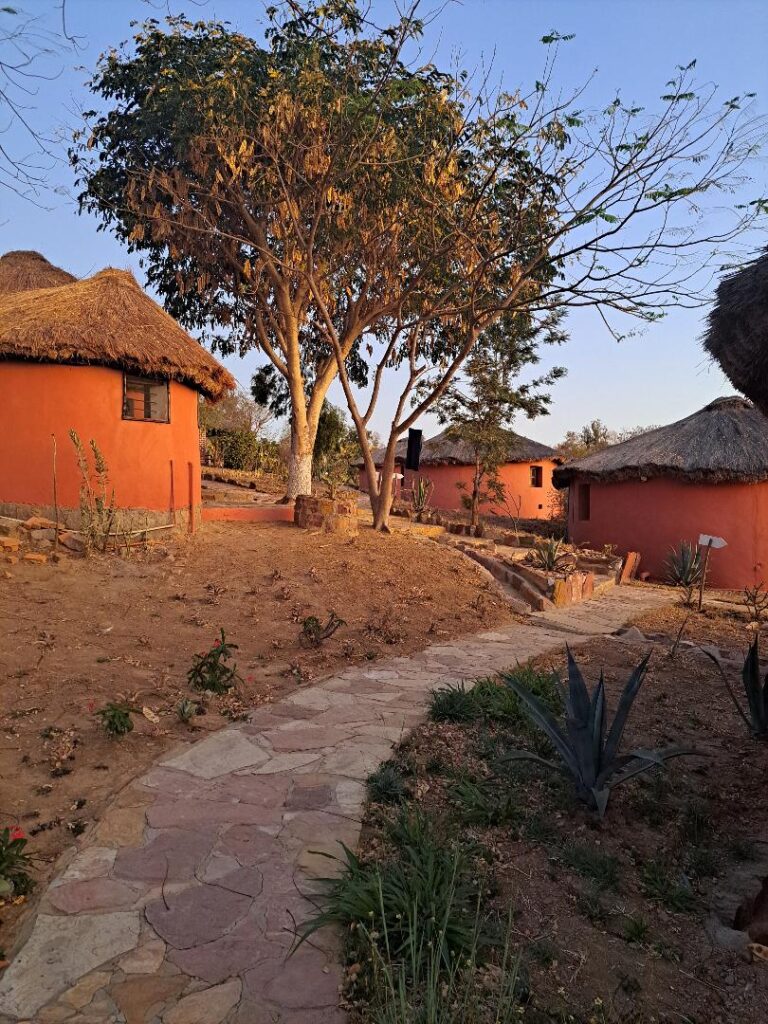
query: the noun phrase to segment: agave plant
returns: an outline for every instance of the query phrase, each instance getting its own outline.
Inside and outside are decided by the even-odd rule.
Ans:
[[[422,514],[428,510],[430,497],[433,489],[433,485],[430,479],[419,476],[414,483],[412,498],[412,505],[414,513],[418,514]]]
[[[719,670],[734,705],[747,726],[756,738],[768,739],[768,674],[762,676],[759,651],[759,638],[756,636],[750,647],[742,669],[742,680],[747,703],[747,712],[745,712],[730,684],[718,656],[703,647],[704,653],[713,660]]]
[[[574,782],[577,797],[603,817],[613,788],[633,777],[661,765],[670,758],[696,752],[676,745],[655,750],[637,749],[621,754],[619,750],[625,728],[635,700],[645,678],[650,653],[635,668],[625,686],[612,722],[608,730],[603,673],[592,695],[588,690],[582,673],[566,644],[568,663],[568,687],[560,683],[565,707],[565,728],[561,725],[549,709],[511,674],[503,676],[504,681],[515,693],[533,724],[546,735],[559,757],[559,764],[525,750],[512,751],[509,758],[532,760],[569,776]]]
[[[548,571],[563,571],[573,567],[572,559],[569,554],[564,548],[562,540],[552,537],[536,545],[530,553],[530,563],[536,567]]]
[[[703,561],[700,549],[692,543],[687,541],[681,541],[678,548],[672,548],[666,563],[668,581],[684,591],[684,599],[686,604],[691,604],[695,588],[700,584],[704,570]]]

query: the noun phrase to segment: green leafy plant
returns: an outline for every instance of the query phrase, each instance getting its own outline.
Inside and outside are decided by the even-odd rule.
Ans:
[[[131,715],[133,709],[129,704],[122,702],[108,702],[105,706],[97,710],[95,714],[100,720],[105,733],[111,738],[120,738],[133,731],[134,725]]]
[[[461,682],[432,690],[429,699],[429,717],[436,722],[468,722],[475,721],[480,715],[478,704],[473,694],[472,688],[468,688],[464,682]]]
[[[6,828],[0,830],[0,899],[26,895],[34,887],[34,882],[29,874],[30,861],[29,856],[25,851],[28,841],[23,831],[19,827]]]
[[[643,945],[647,942],[650,930],[650,926],[646,919],[639,915],[628,915],[625,920],[623,934],[625,941],[631,944]]]
[[[519,821],[522,816],[522,812],[512,793],[495,783],[491,782],[478,783],[468,779],[460,779],[448,789],[448,795],[452,802],[460,811],[461,818],[465,823],[487,827],[507,824]]]
[[[320,619],[313,615],[307,617],[302,620],[302,626],[299,638],[300,645],[308,647],[318,647],[326,640],[333,636],[337,630],[347,624],[332,609],[325,624],[321,623]]]
[[[416,515],[420,515],[429,510],[429,502],[434,485],[429,478],[418,476],[414,482],[412,493],[412,507],[413,511]]]
[[[226,664],[232,659],[234,651],[238,649],[238,645],[227,642],[224,630],[220,629],[220,640],[215,643],[208,652],[194,655],[194,664],[187,674],[188,683],[195,689],[201,691],[208,691],[218,694],[226,694],[233,686],[242,681],[236,670],[236,664]]]
[[[623,755],[619,752],[624,731],[635,700],[644,680],[650,655],[646,656],[632,673],[624,689],[611,725],[607,729],[604,679],[602,675],[594,692],[590,695],[582,674],[567,645],[568,687],[563,689],[565,712],[564,728],[540,699],[529,691],[512,675],[503,676],[505,682],[518,696],[535,726],[546,735],[559,758],[557,763],[523,749],[508,754],[509,759],[529,759],[569,776],[573,782],[577,797],[596,811],[601,818],[605,813],[612,789],[627,780],[661,765],[670,758],[695,752],[675,745],[657,750],[637,749]]]
[[[573,557],[564,547],[562,540],[552,537],[537,544],[528,555],[528,561],[536,568],[552,572],[565,572],[572,571],[575,565]]]
[[[110,487],[108,467],[105,459],[95,440],[91,438],[90,445],[93,462],[93,469],[89,464],[87,452],[77,432],[71,428],[69,435],[75,449],[77,465],[80,475],[79,507],[80,515],[80,529],[86,552],[96,549],[101,552],[106,551],[115,525],[117,513],[114,489]]]
[[[493,678],[479,679],[471,688],[464,683],[452,684],[433,690],[430,697],[429,716],[434,721],[470,722],[484,719],[512,724],[519,728],[525,728],[528,720],[517,695],[507,686]],[[519,666],[506,674],[505,678],[514,678],[530,692],[536,695],[553,713],[562,710],[562,697],[554,673],[535,669],[529,666]]]
[[[704,568],[702,556],[698,546],[688,541],[681,541],[679,547],[671,549],[666,565],[668,582],[680,588],[683,592],[683,601],[688,606],[692,605],[695,588],[701,584]]]
[[[394,762],[388,761],[381,764],[378,769],[369,776],[366,782],[366,786],[368,797],[372,802],[379,803],[396,804],[401,803],[406,799],[408,792],[402,769]]]

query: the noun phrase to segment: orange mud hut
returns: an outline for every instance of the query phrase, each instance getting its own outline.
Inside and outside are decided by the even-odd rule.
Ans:
[[[235,385],[232,376],[140,288],[130,272],[108,269],[80,281],[34,252],[10,252],[0,258],[0,515],[24,518],[33,513],[54,516],[54,454],[55,450],[56,500],[60,521],[76,527],[79,517],[81,478],[70,430],[77,432],[87,451],[93,439],[104,456],[117,507],[141,514],[144,523],[194,523],[200,508],[198,394],[214,401]]]
[[[395,498],[405,489],[411,489],[418,477],[428,478],[433,486],[430,498],[430,507],[443,510],[457,510],[463,508],[462,497],[471,493],[475,459],[473,447],[466,442],[451,438],[449,429],[424,442],[421,452],[420,469],[416,472],[404,469],[407,440],[400,441],[397,446],[395,471],[396,477]],[[553,472],[561,461],[554,449],[510,431],[506,460],[499,470],[499,478],[504,485],[509,505],[520,519],[549,519],[558,513],[559,497],[553,483]],[[481,506],[481,512],[488,513],[494,508],[502,515],[511,514],[496,503]],[[366,470],[360,469],[360,488],[367,491]],[[375,464],[380,467],[385,452],[380,450],[374,453]]]
[[[747,400],[737,396],[717,399],[691,416],[564,465],[555,472],[556,486],[569,489],[568,531],[571,542],[595,548],[613,544],[621,555],[633,550],[641,553],[640,569],[663,581],[666,576],[666,563],[671,549],[684,540],[696,543],[701,533],[725,538],[727,547],[711,552],[707,580],[714,587],[738,589],[768,581],[768,419]]]

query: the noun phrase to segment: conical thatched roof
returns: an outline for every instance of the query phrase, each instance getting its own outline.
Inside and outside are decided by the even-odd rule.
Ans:
[[[226,369],[140,288],[130,272],[112,269],[106,269],[89,278],[62,286],[0,295],[0,360],[15,360],[108,366],[151,377],[167,377],[192,387],[214,400],[235,386],[235,381]]]
[[[448,428],[422,444],[420,466],[453,464],[457,465],[474,465],[475,455],[472,446],[467,442],[450,437],[450,428]],[[513,463],[533,462],[550,459],[561,461],[554,449],[508,430],[509,444],[506,462]],[[401,461],[405,459],[408,440],[405,438],[398,442],[396,449],[396,458]],[[374,460],[378,466],[383,460],[384,448],[374,451]]]
[[[34,251],[17,250],[8,252],[0,257],[0,296],[13,293],[43,288],[51,288],[72,283],[77,280],[73,275],[62,269],[55,266],[39,253]]]
[[[719,363],[734,386],[745,394],[764,412],[768,414],[768,249],[760,257],[741,270],[725,278],[718,287],[716,304],[709,317],[708,329],[704,339],[704,347]]]
[[[754,482],[768,479],[768,419],[746,399],[735,396],[715,400],[694,414],[672,424],[655,429],[566,464],[554,472],[554,486],[564,487],[574,478],[598,481],[621,481],[659,477],[684,479],[693,482]]]

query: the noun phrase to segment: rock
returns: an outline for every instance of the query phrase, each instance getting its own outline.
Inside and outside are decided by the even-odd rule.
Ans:
[[[128,908],[136,902],[138,895],[131,887],[122,882],[103,877],[66,883],[50,890],[48,897],[50,903],[65,914],[75,914],[104,909]]]
[[[158,900],[149,904],[145,911],[148,922],[163,939],[176,949],[187,949],[210,942],[223,936],[247,913],[252,901],[250,897],[231,892],[216,885],[202,885],[186,889],[179,893],[169,895],[166,900]]]
[[[46,914],[39,914],[29,938],[0,981],[0,1012],[21,1018],[34,1017],[41,1008],[103,963],[135,947],[139,937],[140,924],[139,915],[130,911],[99,914],[85,914],[72,917],[57,917]]]
[[[47,561],[47,555],[39,552],[29,552],[23,555],[23,559],[25,562],[37,564],[45,564]]]
[[[156,1013],[168,1000],[178,996],[188,981],[183,976],[155,976],[153,977],[134,977],[114,985],[110,991],[112,998],[124,1015],[126,1024],[143,1024],[156,1017]]]
[[[42,529],[45,530],[55,530],[57,526],[56,522],[41,516],[32,516],[22,523],[22,528],[30,531]]]
[[[33,542],[48,541],[52,541],[56,539],[56,530],[51,528],[43,528],[37,529],[30,530],[30,538]]]
[[[15,553],[19,551],[20,543],[19,538],[8,536],[0,536],[0,551]]]
[[[119,963],[119,968],[126,974],[153,975],[157,973],[164,960],[166,948],[165,943],[157,937],[152,937],[148,941],[126,956]]]
[[[199,778],[210,779],[241,769],[263,764],[270,757],[265,751],[250,741],[239,731],[225,730],[212,735],[193,745],[181,754],[160,762],[164,766],[188,773]]]
[[[619,630],[616,635],[626,642],[647,642],[647,637],[636,627],[632,626],[627,628]]]
[[[101,971],[87,975],[61,997],[60,1002],[74,1009],[80,1009],[89,1004],[98,990],[105,987],[111,981],[111,973]]]
[[[238,1003],[241,993],[241,983],[238,977],[222,984],[184,997],[170,1010],[162,1016],[163,1024],[214,1024],[220,1024],[234,1006]]]
[[[72,533],[65,531],[59,533],[58,540],[60,544],[68,550],[74,553],[84,553],[86,548],[84,541],[79,537]]]

